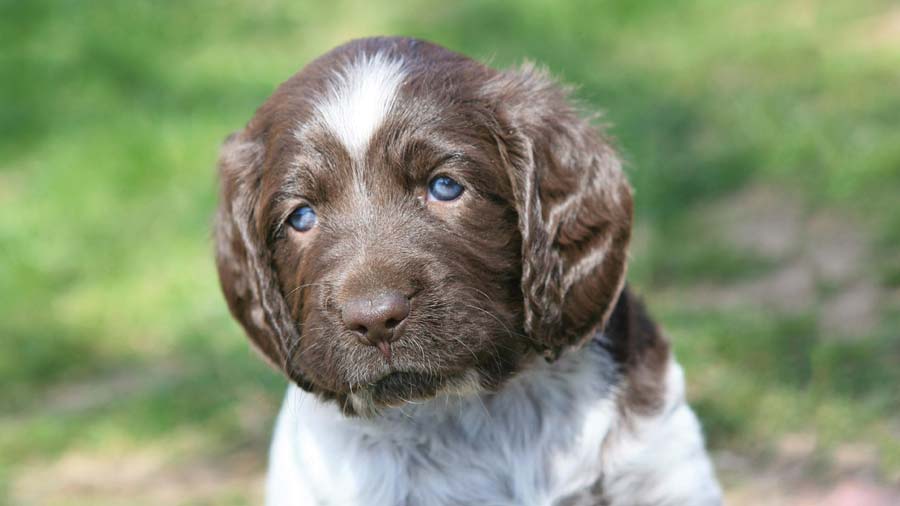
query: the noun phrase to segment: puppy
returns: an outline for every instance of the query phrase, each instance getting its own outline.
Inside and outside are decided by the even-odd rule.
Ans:
[[[403,38],[373,38],[350,42],[320,57],[280,86],[246,126],[225,142],[219,163],[221,199],[216,222],[217,269],[229,308],[263,356],[291,380],[271,446],[267,505],[714,505],[721,499],[696,418],[684,400],[682,369],[673,361],[668,343],[624,284],[632,217],[632,195],[611,144],[576,111],[563,88],[533,66],[501,72],[427,42]]]

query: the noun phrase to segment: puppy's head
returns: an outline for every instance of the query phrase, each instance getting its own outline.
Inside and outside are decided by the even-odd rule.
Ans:
[[[567,346],[577,345],[604,324],[623,283],[631,216],[631,195],[613,150],[568,103],[565,92],[541,73],[530,68],[502,73],[432,44],[408,39],[385,38],[354,41],[325,55],[282,84],[243,130],[227,139],[220,158],[221,199],[216,226],[218,271],[228,305],[262,355],[303,388],[338,401],[346,411],[360,413],[465,386],[494,389],[535,353],[552,358]]]

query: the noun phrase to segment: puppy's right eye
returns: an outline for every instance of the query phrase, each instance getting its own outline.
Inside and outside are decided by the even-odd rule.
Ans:
[[[315,226],[317,222],[317,216],[315,211],[308,205],[304,205],[294,210],[290,215],[287,220],[290,226],[299,232],[307,232]]]

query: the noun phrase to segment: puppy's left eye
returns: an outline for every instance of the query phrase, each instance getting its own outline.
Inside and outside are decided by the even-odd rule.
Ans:
[[[317,222],[317,216],[315,211],[310,206],[304,205],[294,210],[290,215],[287,220],[291,227],[300,232],[306,232],[313,228]]]
[[[428,200],[447,201],[451,201],[457,199],[462,194],[464,190],[463,186],[453,179],[446,176],[438,176],[431,180],[428,185]]]

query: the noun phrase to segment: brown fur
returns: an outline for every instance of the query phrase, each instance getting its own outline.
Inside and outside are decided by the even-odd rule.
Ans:
[[[669,349],[628,293],[621,298],[632,219],[631,192],[611,145],[571,106],[565,90],[534,68],[500,72],[434,45],[410,39],[378,38],[349,42],[313,62],[278,88],[244,129],[226,140],[219,163],[221,194],[216,227],[217,257],[221,284],[231,310],[259,351],[303,389],[340,401],[348,413],[354,412],[347,400],[352,392],[364,388],[377,404],[428,397],[474,371],[484,389],[498,388],[529,357],[539,352],[551,360],[567,347],[580,345],[603,328],[615,306],[621,308],[612,333],[614,354],[630,382],[628,393],[638,407],[651,407]],[[370,141],[363,160],[356,160],[315,118],[314,107],[327,91],[336,70],[355,56],[377,52],[402,60],[406,74],[395,105]],[[389,365],[374,348],[362,346],[340,326],[340,305],[352,295],[385,287],[411,296],[412,308]],[[429,206],[422,199],[428,179],[438,173],[453,177],[467,188],[453,206]],[[312,205],[320,216],[317,227],[301,237],[284,225],[286,217],[300,204]]]

